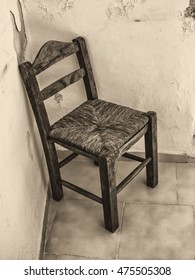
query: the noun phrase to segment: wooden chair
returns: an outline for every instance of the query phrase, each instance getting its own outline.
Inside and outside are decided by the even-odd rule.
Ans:
[[[136,110],[99,99],[97,92],[91,65],[85,41],[81,36],[69,43],[54,41],[48,41],[41,48],[32,64],[28,61],[23,63],[19,67],[36,120],[39,130],[43,146],[48,167],[53,198],[58,201],[63,197],[62,185],[102,204],[105,224],[105,228],[113,233],[118,227],[117,194],[146,166],[147,185],[152,188],[156,186],[158,182],[157,149],[157,139],[156,116],[156,112],[149,112],[145,113]],[[60,168],[72,160],[78,155],[82,155],[93,160],[99,166],[101,189],[102,197],[99,197],[61,178],[60,172]],[[78,107],[53,124],[50,125],[44,102],[48,98],[80,79],[83,79],[86,92],[87,100]],[[56,81],[50,85],[40,90],[36,76],[49,67],[61,60],[76,53],[80,68]],[[118,186],[116,186],[115,173],[115,161],[121,156],[141,162]],[[131,146],[137,142],[143,135],[145,138],[145,159],[127,152]],[[60,161],[58,160],[54,142],[72,151],[71,155]]]

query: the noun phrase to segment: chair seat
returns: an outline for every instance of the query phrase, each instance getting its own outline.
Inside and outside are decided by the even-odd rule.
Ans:
[[[121,147],[141,130],[148,122],[148,117],[142,112],[130,108],[98,99],[94,100],[89,100],[85,102],[65,116],[53,124],[50,128],[49,135],[52,139],[75,147],[92,154],[104,156],[111,156],[118,157]]]

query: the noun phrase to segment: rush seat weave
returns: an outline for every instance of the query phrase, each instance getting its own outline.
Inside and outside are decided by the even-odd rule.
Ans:
[[[84,103],[62,118],[52,125],[49,132],[49,136],[53,139],[70,145],[96,155],[118,157],[120,153],[120,148],[140,131],[148,122],[148,117],[142,112],[130,108],[98,99],[93,100],[89,100]]]

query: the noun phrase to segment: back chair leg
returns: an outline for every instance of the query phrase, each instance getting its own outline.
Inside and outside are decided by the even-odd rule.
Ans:
[[[63,196],[63,191],[61,183],[60,184],[61,177],[59,168],[57,155],[54,143],[53,143],[49,141],[47,143],[47,147],[45,147],[45,152],[48,169],[50,180],[52,195],[52,196],[54,200],[59,201]]]
[[[99,159],[99,164],[100,176],[102,195],[103,205],[105,228],[111,232],[115,232],[119,225],[118,220],[117,196],[116,189],[115,167],[115,163],[112,159],[108,159],[104,157],[103,157]]]
[[[94,160],[94,164],[95,166],[99,166],[99,162],[96,160]]]
[[[157,117],[155,112],[148,112],[147,115],[149,119],[148,128],[148,130],[146,134],[145,135],[145,146],[146,158],[151,157],[152,160],[151,161],[146,167],[146,171],[147,183],[148,186],[154,188],[158,183],[158,164],[157,145]]]

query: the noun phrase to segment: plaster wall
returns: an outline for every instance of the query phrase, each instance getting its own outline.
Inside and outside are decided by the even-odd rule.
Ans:
[[[42,169],[42,159],[41,145],[26,96],[23,87],[18,69],[18,64],[22,59],[26,42],[21,10],[16,0],[1,0],[0,25],[0,105],[0,169],[0,259],[38,259],[41,240],[43,219],[46,199],[47,187],[45,175]]]
[[[98,0],[58,0],[54,1],[38,0],[23,0],[22,4],[24,8],[26,28],[28,40],[27,51],[27,57],[30,61],[44,42],[49,39],[68,41],[79,35],[84,36],[88,44],[100,98],[106,99],[144,111],[153,110],[158,113],[158,132],[159,152],[176,153],[186,153],[190,156],[193,152],[193,141],[195,113],[195,79],[194,81],[195,71],[194,63],[195,53],[194,18],[185,17],[184,12],[189,5],[189,0],[108,0],[104,1]],[[50,100],[48,105],[53,120],[63,112],[69,112],[72,108],[72,102],[79,103],[84,99],[84,93],[78,95],[79,85],[66,90],[66,94],[62,92],[54,99]],[[55,79],[55,69],[47,77]],[[76,66],[76,62],[70,60],[66,64]],[[141,150],[143,145],[139,144],[136,149]],[[52,113],[57,109],[57,114]]]

